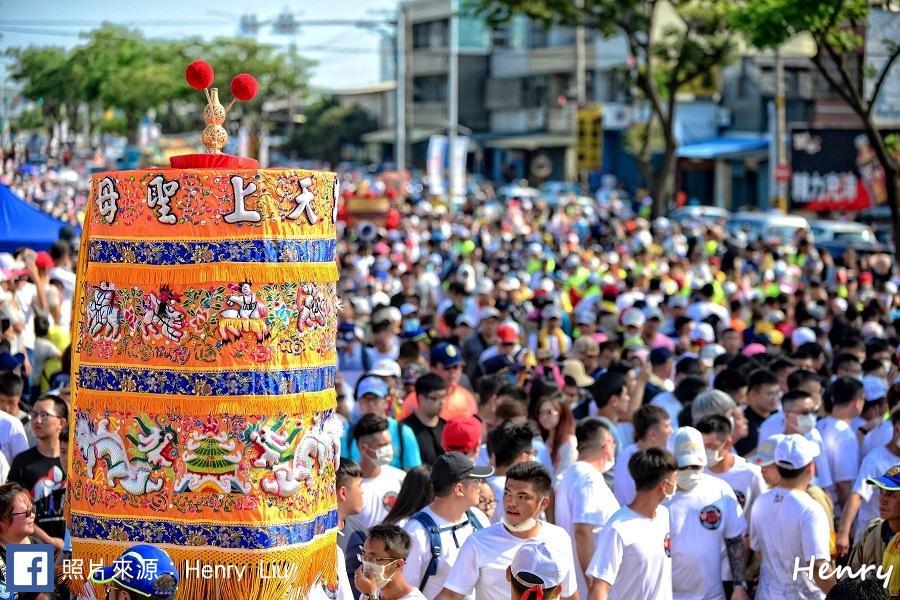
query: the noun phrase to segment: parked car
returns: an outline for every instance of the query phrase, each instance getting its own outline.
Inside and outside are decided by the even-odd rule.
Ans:
[[[795,215],[786,215],[779,212],[740,212],[732,214],[726,225],[727,230],[733,235],[742,231],[748,242],[763,241],[770,244],[785,244],[791,242],[799,231],[803,230],[807,232],[807,239],[814,241],[809,222],[803,217]]]
[[[816,247],[829,253],[836,258],[842,256],[848,249],[852,249],[858,253],[886,252],[885,245],[878,241],[875,234],[870,227],[862,223],[826,220],[811,221],[811,229],[815,238]]]
[[[668,216],[669,220],[677,223],[692,222],[698,222],[703,224],[710,225],[722,222],[727,221],[731,214],[728,210],[721,207],[700,205],[692,205],[678,208],[670,212]]]

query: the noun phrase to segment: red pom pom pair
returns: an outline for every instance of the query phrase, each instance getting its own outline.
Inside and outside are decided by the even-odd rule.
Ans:
[[[185,78],[189,85],[198,90],[202,90],[207,88],[213,83],[214,77],[214,72],[211,66],[206,62],[201,60],[197,60],[188,65],[185,72]],[[241,73],[233,78],[231,82],[231,91],[233,96],[238,100],[245,102],[252,100],[257,94],[259,87],[257,80],[251,75],[246,73]]]

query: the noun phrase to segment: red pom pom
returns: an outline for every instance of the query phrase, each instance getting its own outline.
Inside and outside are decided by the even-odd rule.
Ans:
[[[245,102],[252,100],[257,94],[259,87],[257,80],[251,75],[246,73],[242,73],[233,78],[231,84],[231,91],[233,96],[238,100]]]
[[[197,60],[188,65],[185,72],[185,78],[189,85],[195,89],[202,90],[208,87],[213,83],[214,77],[214,72],[211,66],[206,62],[201,60]]]

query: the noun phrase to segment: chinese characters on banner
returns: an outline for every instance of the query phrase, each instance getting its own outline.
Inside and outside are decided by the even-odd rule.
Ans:
[[[837,211],[858,211],[883,204],[886,200],[885,176],[866,134],[859,130],[817,129],[795,129],[791,132],[791,164],[793,172],[791,179],[791,205],[794,210],[822,212]]]

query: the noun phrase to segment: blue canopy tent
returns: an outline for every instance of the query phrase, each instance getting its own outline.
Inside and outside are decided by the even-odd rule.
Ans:
[[[59,237],[59,230],[68,224],[41,211],[16,195],[5,185],[0,184],[0,252],[13,252],[22,247],[27,247],[37,250],[48,250]]]

